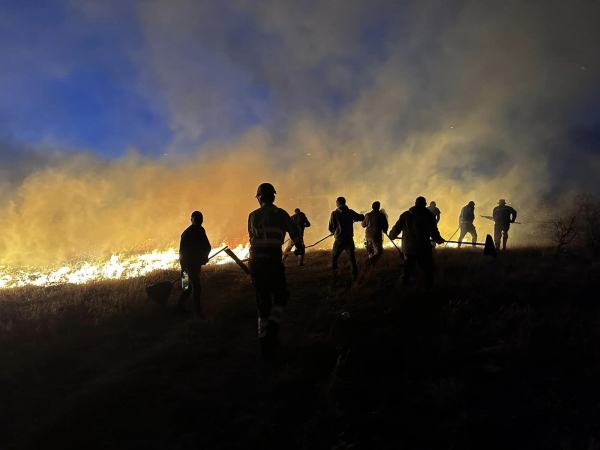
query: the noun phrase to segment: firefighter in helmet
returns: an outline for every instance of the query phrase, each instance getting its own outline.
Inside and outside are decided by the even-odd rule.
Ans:
[[[257,188],[256,198],[261,206],[250,214],[248,220],[248,230],[250,241],[250,256],[249,265],[252,282],[255,288],[258,313],[258,333],[262,356],[267,358],[273,356],[278,346],[278,334],[283,313],[289,297],[287,286],[284,266],[282,260],[282,247],[287,233],[296,247],[296,252],[299,256],[304,253],[304,246],[301,233],[298,226],[286,211],[274,205],[276,192],[274,186],[268,183],[263,183]]]

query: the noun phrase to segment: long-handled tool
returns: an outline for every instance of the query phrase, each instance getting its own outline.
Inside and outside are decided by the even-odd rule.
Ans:
[[[173,281],[166,281],[157,283],[146,287],[145,289],[148,297],[152,300],[162,305],[166,304],[172,292],[174,284],[178,281],[183,277],[181,276]],[[208,258],[208,260],[213,258],[220,253],[229,249],[227,246],[218,251]]]
[[[487,256],[492,256],[493,258],[497,258],[497,254],[495,246],[491,235],[487,234],[486,237],[485,243],[468,243],[448,240],[447,243],[463,244],[468,245],[483,246],[484,250],[483,254]]]
[[[229,248],[224,251],[228,254],[227,255],[231,257],[245,273],[249,275],[250,271],[247,266],[243,263],[243,261],[238,258],[230,248],[229,250]]]
[[[454,233],[453,233],[449,239],[451,240],[459,230],[460,228],[460,226],[459,226]],[[445,246],[448,241],[446,241],[443,245]]]
[[[404,255],[404,254],[400,249],[395,243],[394,240],[391,239],[387,233],[384,233],[386,236],[390,241],[399,253],[400,257],[403,257]]]
[[[329,235],[321,239],[313,244],[309,245],[310,246],[305,246],[305,249],[313,247],[317,245],[330,237],[334,236],[332,235],[334,234],[329,234]],[[295,251],[291,251],[287,252],[282,253],[285,254],[293,254],[294,252]],[[285,245],[285,242],[284,243]]]
[[[489,220],[495,221],[493,220],[495,219],[491,216],[482,215],[479,217],[485,218]],[[524,223],[518,222],[512,222],[511,223],[518,224],[522,224]]]
[[[486,237],[485,243],[460,243],[460,244],[480,246],[484,246],[483,254],[487,256],[492,256],[493,258],[497,258],[497,254],[495,246],[492,237],[488,234]],[[447,243],[452,243],[459,244],[459,241],[454,241],[448,240]],[[402,239],[400,236],[398,239]]]
[[[323,238],[311,245],[304,247],[306,248],[310,248],[315,246],[327,239],[333,236],[333,234],[329,234],[329,235]]]

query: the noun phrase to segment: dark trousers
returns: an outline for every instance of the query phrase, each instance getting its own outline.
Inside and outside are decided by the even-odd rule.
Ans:
[[[295,247],[295,243],[290,239],[290,240],[287,246],[284,251],[285,253],[289,252]],[[299,265],[303,265],[304,263],[304,259],[305,255],[303,253],[300,257]],[[285,254],[283,257],[283,262],[285,263],[286,260],[289,255]]]
[[[418,264],[425,274],[426,288],[432,288],[435,280],[435,267],[433,259],[433,254],[431,248],[414,254],[404,254],[405,263],[403,277],[403,284],[405,285],[409,284],[413,272],[416,265]]]
[[[338,262],[339,258],[344,250],[348,254],[352,268],[352,273],[355,279],[358,275],[358,271],[355,254],[355,247],[354,243],[353,238],[336,238],[333,245],[332,258],[332,266],[335,276],[338,266]]]
[[[375,266],[377,262],[381,257],[383,252],[383,240],[382,236],[375,236],[377,237],[368,238],[366,239],[367,243],[367,250],[369,261],[368,259],[370,265]]]
[[[508,232],[510,227],[510,223],[500,223],[496,222],[494,226],[494,240],[496,249],[500,249],[500,240],[502,236],[502,244],[503,250],[506,250],[506,246],[508,238]]]
[[[200,317],[203,315],[201,304],[201,280],[200,276],[201,272],[201,265],[200,266],[188,268],[188,277],[190,285],[188,289],[183,291],[180,296],[178,301],[177,308],[183,310],[186,302],[191,294],[193,293],[193,298],[195,310],[196,315]]]
[[[477,241],[477,234],[475,226],[471,223],[461,223],[460,226],[460,235],[458,241],[459,242],[458,247],[460,247],[463,239],[466,235],[467,233],[471,235],[472,239],[473,246],[475,247],[474,243],[478,242]]]
[[[284,308],[289,298],[284,266],[281,260],[281,251],[278,256],[274,256],[269,258],[254,258],[249,261],[249,266],[251,275],[251,279],[255,289],[257,306],[259,319],[259,337],[265,337],[269,334],[272,338],[277,334],[282,317]]]

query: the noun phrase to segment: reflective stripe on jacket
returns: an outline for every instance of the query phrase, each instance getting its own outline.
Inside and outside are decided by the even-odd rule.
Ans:
[[[300,230],[297,224],[291,218],[287,212],[271,203],[264,203],[261,207],[251,213],[248,219],[248,230],[251,248],[281,248],[285,240],[286,233],[289,233],[291,239],[293,240],[300,235]]]

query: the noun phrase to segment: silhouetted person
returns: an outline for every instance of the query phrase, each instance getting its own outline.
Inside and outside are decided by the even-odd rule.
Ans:
[[[367,245],[368,260],[367,264],[374,266],[381,257],[383,252],[383,233],[387,233],[388,229],[388,221],[386,215],[380,211],[380,202],[378,200],[372,204],[372,211],[366,214],[362,223],[363,228],[366,228],[365,234]]]
[[[437,206],[435,201],[431,201],[429,206],[426,208],[434,214],[436,220],[436,224],[439,223],[441,216],[441,212],[439,208]]]
[[[439,223],[441,216],[441,212],[437,205],[435,201],[431,201],[429,206],[426,208],[433,213],[436,219],[436,224]],[[432,247],[434,248],[436,247],[436,243],[435,242],[431,242]]]
[[[185,303],[193,291],[194,304],[196,316],[200,318],[204,317],[201,305],[201,281],[200,276],[201,270],[201,266],[207,264],[209,254],[211,250],[211,246],[206,234],[205,230],[202,226],[203,220],[203,214],[199,211],[194,211],[191,216],[191,220],[192,224],[182,233],[180,242],[179,257],[182,272],[186,272],[189,280],[189,288],[181,293],[176,309],[178,312],[185,312]]]
[[[477,235],[476,228],[473,223],[475,219],[475,215],[474,213],[475,207],[475,203],[471,200],[467,205],[462,208],[459,219],[460,235],[458,241],[459,242],[458,247],[460,248],[463,239],[468,232],[472,238],[473,247],[475,247],[475,243],[477,242]]]
[[[358,276],[358,270],[355,256],[354,233],[353,226],[354,222],[358,222],[364,220],[365,216],[354,211],[348,208],[345,197],[338,197],[336,200],[337,209],[332,212],[329,223],[329,230],[334,236],[334,241],[332,255],[332,265],[335,281],[337,273],[338,264],[338,260],[342,252],[346,251],[350,259],[353,277],[355,280]]]
[[[295,213],[290,217],[298,226],[300,230],[303,244],[304,242],[304,233],[305,229],[311,226],[310,222],[304,212],[302,212],[299,208],[295,208]],[[285,250],[285,253],[290,252],[295,245],[291,238]],[[305,252],[301,252],[300,257],[299,266],[304,266],[304,262]],[[288,254],[284,254],[283,261],[285,264]]]
[[[510,224],[515,222],[517,215],[516,210],[506,204],[505,199],[500,199],[498,206],[495,207],[493,211],[493,218],[495,223],[494,228],[494,240],[497,251],[500,249],[500,239],[502,234],[502,249],[506,251],[506,246],[508,238],[508,232],[510,228]]]
[[[433,250],[431,246],[431,239],[440,244],[446,242],[439,233],[434,215],[426,207],[427,203],[425,197],[418,197],[415,202],[415,206],[401,214],[398,220],[390,232],[390,239],[396,239],[402,232],[402,252],[404,253],[405,263],[403,278],[403,282],[404,286],[408,285],[417,262],[425,274],[427,288],[433,287],[434,283],[435,266],[433,260]]]
[[[286,211],[274,205],[276,191],[270,183],[263,183],[258,187],[256,197],[261,207],[250,214],[248,220],[248,230],[250,241],[250,255],[249,266],[252,280],[256,293],[256,299],[258,311],[258,334],[263,357],[271,357],[279,344],[277,338],[284,309],[287,303],[289,296],[282,257],[282,247],[287,232],[297,249],[298,255],[304,251],[301,233],[297,223],[293,221]]]

